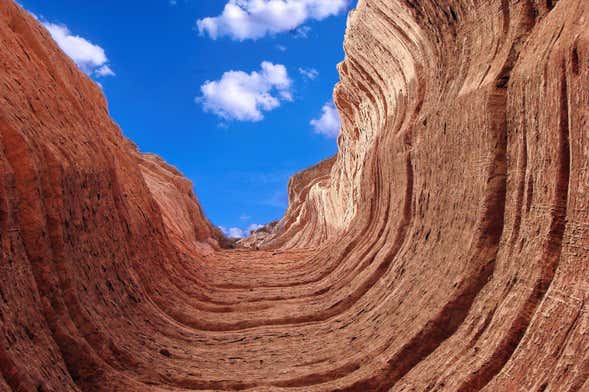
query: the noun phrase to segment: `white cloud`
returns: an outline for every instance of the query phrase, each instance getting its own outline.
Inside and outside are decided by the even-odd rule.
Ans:
[[[264,119],[263,112],[273,110],[280,106],[282,101],[292,101],[291,82],[285,66],[264,61],[261,65],[261,70],[248,73],[241,71],[229,71],[224,73],[220,80],[214,81],[206,81],[201,87],[202,95],[195,100],[203,104],[204,111],[211,112],[225,120],[251,121],[255,122]]]
[[[82,37],[72,34],[68,28],[64,25],[60,25],[44,21],[42,23],[62,50],[88,75],[94,75],[100,77],[116,75],[108,65],[108,59],[103,48],[90,42]]]
[[[200,35],[208,34],[213,40],[226,35],[235,40],[257,39],[269,35],[290,31],[295,31],[298,36],[301,32],[296,30],[309,20],[321,20],[339,14],[347,9],[351,0],[228,0],[221,14],[215,17],[209,17],[196,21]],[[307,34],[309,30],[302,30],[303,36]]]
[[[116,76],[116,75],[112,69],[107,65],[103,65],[95,71],[95,75],[100,77],[109,76]]]
[[[246,236],[246,232],[241,229],[236,227],[228,228],[221,226],[219,226],[219,227],[223,233],[223,234],[229,238],[245,238]]]
[[[264,225],[256,224],[251,224],[247,229],[243,229],[236,227],[227,228],[223,226],[219,226],[219,228],[223,233],[223,234],[229,238],[245,238],[249,236],[253,232],[264,227]]]
[[[319,72],[316,69],[312,68],[299,68],[298,70],[301,75],[305,78],[309,80],[313,80],[317,78],[319,76]]]
[[[277,50],[281,51],[282,52],[286,52],[288,48],[286,46],[278,44],[278,45],[275,46]]]
[[[312,29],[308,26],[301,26],[294,31],[294,37],[298,39],[307,39]]]
[[[315,132],[323,135],[330,138],[336,138],[339,134],[341,126],[339,115],[335,106],[332,102],[327,102],[322,108],[322,114],[320,118],[311,120],[310,124],[313,126]]]
[[[250,234],[264,227],[265,227],[265,225],[257,224],[251,224],[248,228],[247,230]]]

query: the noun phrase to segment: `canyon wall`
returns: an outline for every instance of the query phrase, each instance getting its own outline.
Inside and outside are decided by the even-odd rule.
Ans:
[[[589,2],[582,0],[360,0],[349,18],[345,42],[346,58],[339,66],[341,80],[333,94],[343,122],[338,155],[294,177],[290,182],[289,209],[264,250],[223,250],[224,238],[206,219],[187,180],[159,158],[139,153],[110,119],[102,93],[52,42],[47,32],[11,0],[0,0],[0,271],[0,391],[298,390],[303,391],[589,391],[589,318],[586,305],[589,250]]]

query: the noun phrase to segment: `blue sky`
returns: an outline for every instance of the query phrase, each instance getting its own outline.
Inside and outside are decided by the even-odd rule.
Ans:
[[[109,102],[111,115],[125,133],[142,151],[156,153],[182,171],[194,184],[195,190],[208,217],[217,225],[236,236],[252,225],[270,222],[281,217],[287,205],[287,183],[291,175],[335,153],[338,118],[331,104],[332,90],[338,79],[336,64],[344,58],[342,46],[346,16],[352,0],[127,0],[108,0],[81,2],[77,0],[21,0],[21,4],[40,19],[63,49],[77,62],[80,67],[102,86]]]

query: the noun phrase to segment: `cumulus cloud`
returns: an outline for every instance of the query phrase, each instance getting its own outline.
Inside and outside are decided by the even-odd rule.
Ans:
[[[251,224],[247,229],[250,234],[264,227],[264,225],[258,224]]]
[[[86,74],[100,77],[109,76],[116,75],[108,65],[108,59],[103,48],[90,42],[84,38],[71,33],[67,26],[44,21],[42,23],[59,46]]]
[[[264,227],[264,225],[256,224],[251,224],[247,229],[243,229],[236,227],[227,228],[223,226],[219,226],[224,235],[229,238],[245,238],[249,236],[253,232],[259,229]]]
[[[305,79],[312,80],[316,79],[319,75],[319,73],[316,69],[312,68],[299,68],[298,70],[299,72]]]
[[[263,112],[271,111],[279,107],[283,101],[292,101],[291,83],[286,66],[265,61],[261,65],[261,70],[248,73],[241,71],[227,71],[218,81],[206,81],[201,87],[202,95],[195,100],[202,104],[205,111],[210,112],[226,120],[248,121],[255,122],[264,119]]]
[[[219,227],[225,236],[229,238],[244,238],[247,236],[246,235],[245,231],[237,227],[227,228],[223,226],[219,226]]]
[[[332,102],[327,102],[322,108],[322,114],[320,118],[311,120],[310,124],[313,126],[315,132],[323,135],[330,138],[336,138],[339,134],[341,126],[339,115],[335,106]]]
[[[107,65],[103,65],[94,72],[96,76],[102,77],[107,76],[114,76],[116,75],[112,69]]]
[[[339,14],[348,8],[350,0],[228,0],[221,14],[215,17],[207,17],[197,21],[197,25],[200,35],[209,35],[212,39],[227,36],[235,40],[257,39],[269,35],[290,31],[295,31],[297,35],[301,33],[296,30],[309,20],[321,20]],[[309,30],[303,30],[303,35],[307,34]]]

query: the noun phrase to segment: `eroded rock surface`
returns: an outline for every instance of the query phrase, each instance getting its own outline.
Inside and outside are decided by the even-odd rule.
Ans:
[[[102,92],[59,50],[42,27],[11,0],[0,0],[0,391],[298,390],[303,391],[568,391],[589,390],[589,314],[587,309],[589,244],[589,2],[582,0],[360,0],[349,18],[345,42],[346,58],[339,68],[342,79],[334,98],[344,122],[337,155],[291,180],[290,208],[263,251],[221,249],[224,240],[206,219],[187,180],[157,157],[140,154],[110,119]]]

